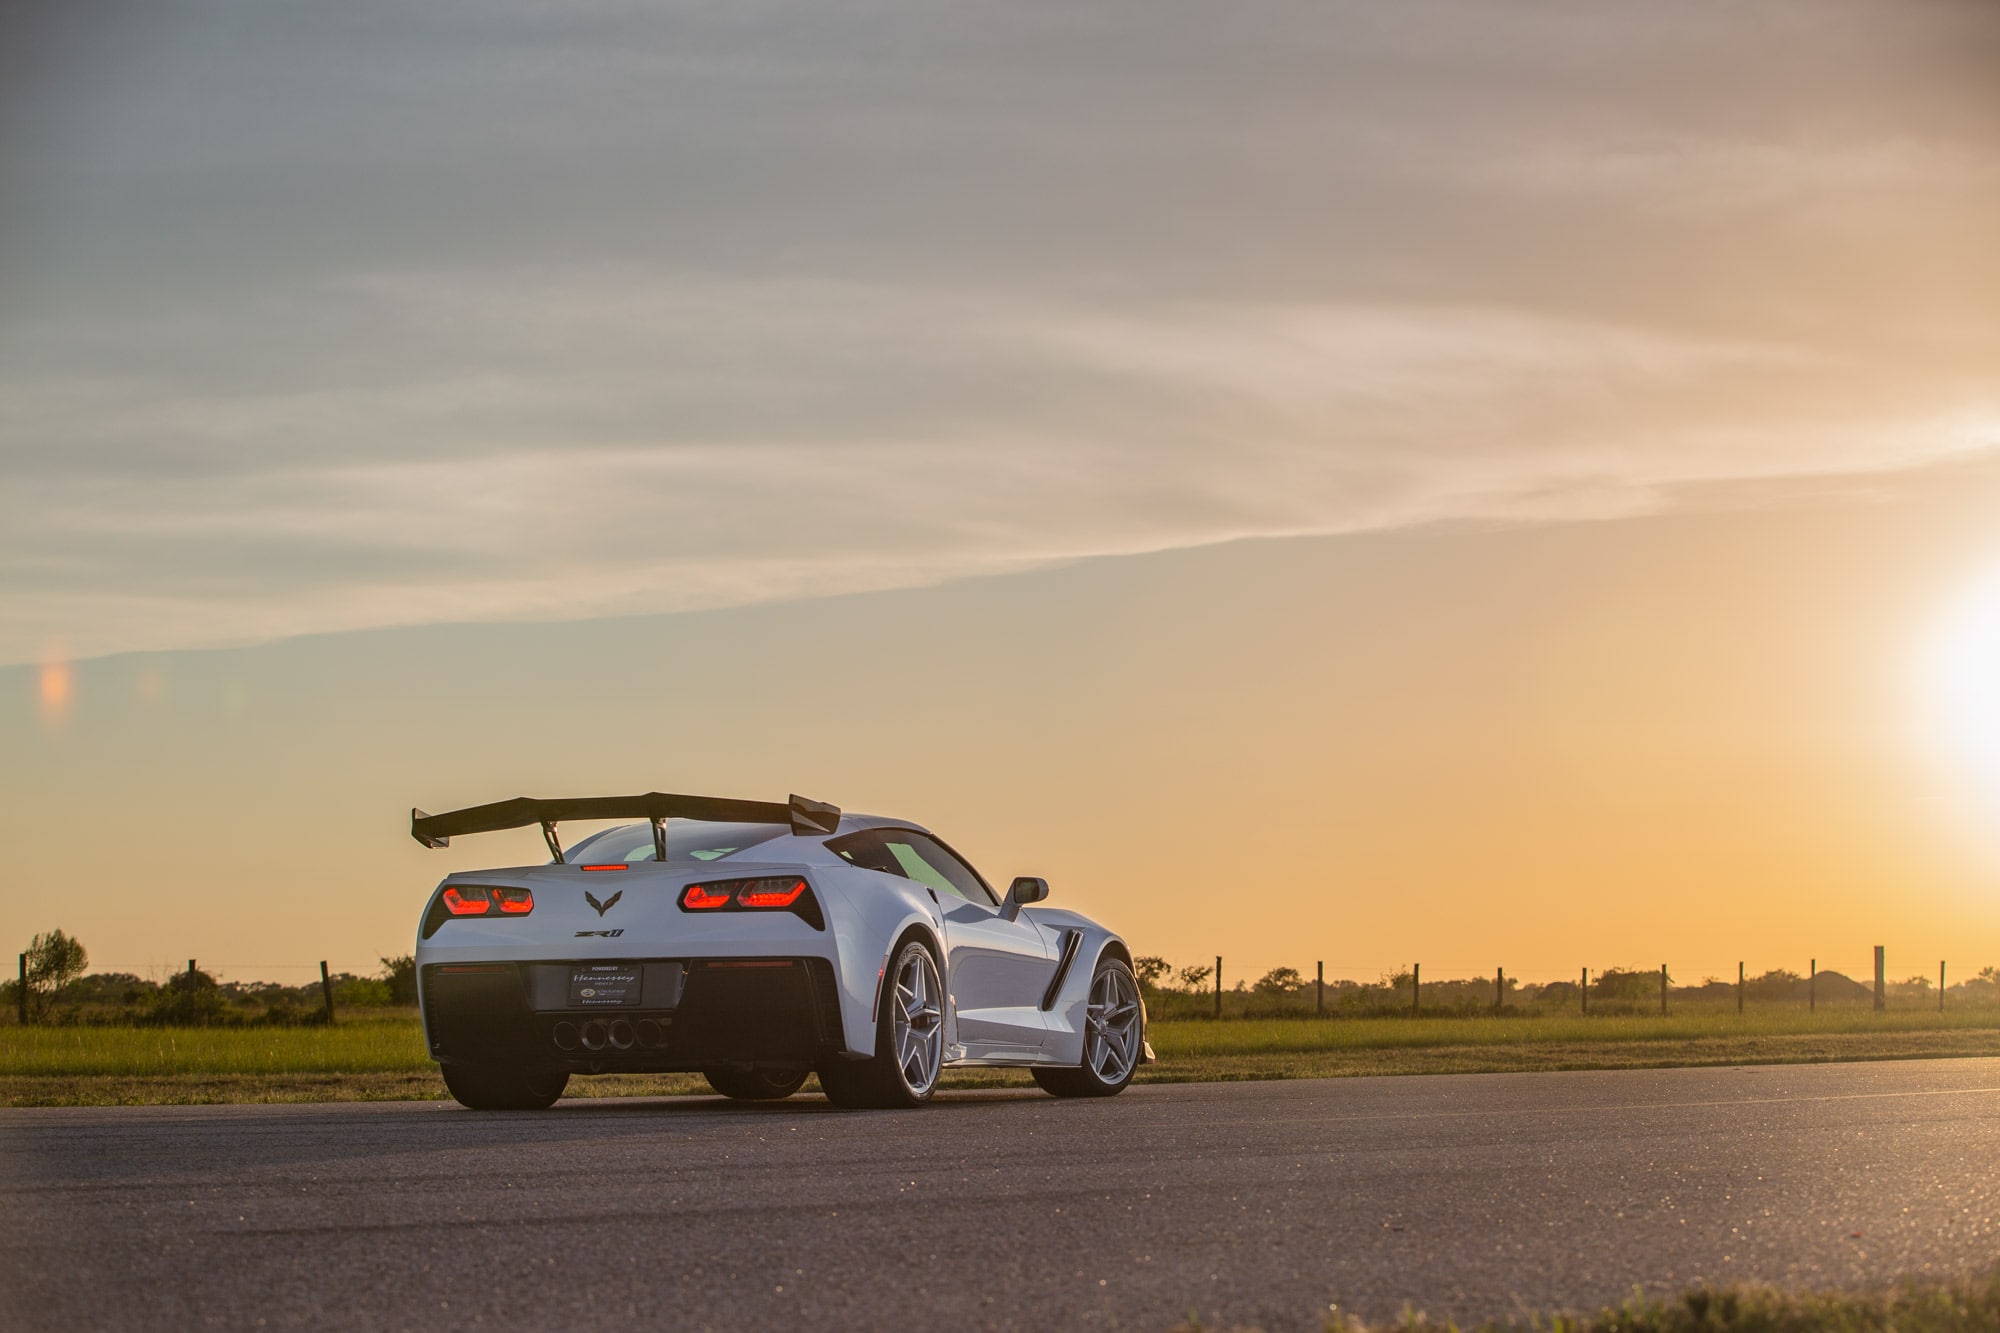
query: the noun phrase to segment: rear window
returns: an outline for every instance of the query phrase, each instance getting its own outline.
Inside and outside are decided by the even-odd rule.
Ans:
[[[736,824],[674,819],[664,824],[668,861],[714,861],[775,838],[787,830],[780,824]],[[572,863],[607,864],[621,862],[651,862],[656,858],[650,825],[640,824],[609,829],[592,836],[566,850],[565,860]]]

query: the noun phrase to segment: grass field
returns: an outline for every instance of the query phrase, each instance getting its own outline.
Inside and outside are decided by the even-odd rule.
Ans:
[[[1816,1013],[1774,1008],[1739,1016],[1732,1010],[1640,1017],[1531,1016],[1498,1018],[1304,1019],[1157,1022],[1149,1033],[1161,1061],[1140,1071],[1145,1082],[1794,1062],[2000,1055],[2000,1010],[1949,1013],[1840,1011]],[[0,1105],[168,1104],[209,1102],[422,1099],[446,1095],[424,1048],[413,1010],[355,1014],[330,1028],[7,1027],[0,1030]],[[699,1076],[608,1076],[574,1081],[571,1095],[657,1095],[707,1091]],[[947,1086],[1003,1086],[1025,1083],[1027,1076],[1009,1071],[970,1071],[949,1076]]]

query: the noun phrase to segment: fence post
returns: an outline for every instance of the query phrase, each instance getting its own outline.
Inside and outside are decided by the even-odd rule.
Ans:
[[[1738,1011],[1739,1015],[1744,1013],[1745,964],[1739,960],[1738,1001]]]
[[[321,960],[319,965],[327,1020],[330,1026],[334,1021],[335,1016],[333,992],[330,981],[327,961]]]
[[[1215,971],[1214,1018],[1220,1019],[1222,1012],[1222,956],[1216,956]]]
[[[1809,984],[1809,1012],[1816,1011],[1816,957],[1810,961]]]
[[[1504,968],[1496,968],[1496,988],[1495,1011],[1496,1015],[1500,1013],[1504,1007]]]
[[[1582,969],[1580,986],[1581,1006],[1581,1012],[1588,1014],[1588,971],[1587,967]]]
[[[1945,960],[1940,960],[1938,1009],[1940,1013],[1944,1013],[1946,979]]]
[[[1660,1011],[1662,1016],[1666,1016],[1668,1012],[1668,998],[1669,980],[1667,964],[1662,964],[1660,971]]]
[[[1324,963],[1321,959],[1316,965],[1316,1015],[1324,1017]]]
[[[24,952],[19,955],[19,975],[17,993],[18,1022],[23,1026],[27,1025],[28,1017],[27,994],[27,954]]]
[[[1413,985],[1412,1014],[1413,1018],[1420,1016],[1420,964],[1413,964]]]
[[[1886,975],[1885,946],[1877,945],[1874,950],[1875,962],[1875,990],[1873,1007],[1877,1013],[1886,1010]]]

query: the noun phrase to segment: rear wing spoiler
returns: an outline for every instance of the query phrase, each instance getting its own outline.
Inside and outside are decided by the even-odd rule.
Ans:
[[[842,813],[838,807],[793,795],[787,804],[653,792],[634,796],[545,799],[522,797],[435,815],[411,808],[411,836],[428,848],[446,848],[453,836],[540,825],[554,860],[564,860],[556,829],[559,821],[643,818],[651,824],[657,857],[665,859],[664,821],[670,817],[703,821],[787,825],[799,837],[835,833]]]

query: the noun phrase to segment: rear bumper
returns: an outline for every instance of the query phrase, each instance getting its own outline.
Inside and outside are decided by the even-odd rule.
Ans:
[[[660,958],[620,960],[635,979],[612,1003],[585,998],[573,979],[575,969],[606,966],[603,959],[426,964],[419,972],[420,995],[430,1056],[442,1063],[498,1064],[582,1073],[695,1071],[722,1065],[805,1066],[839,1058],[845,1043],[833,966],[826,958]]]

